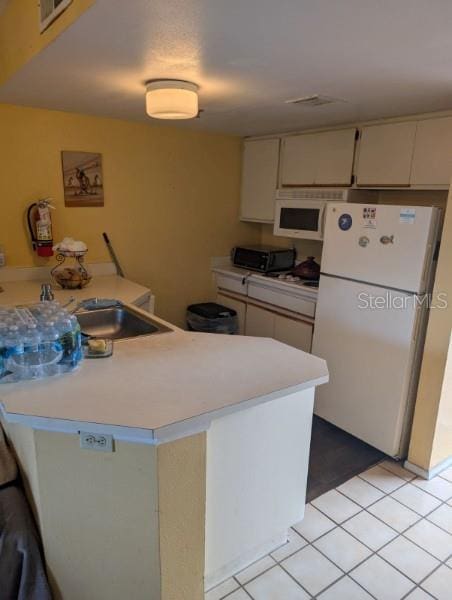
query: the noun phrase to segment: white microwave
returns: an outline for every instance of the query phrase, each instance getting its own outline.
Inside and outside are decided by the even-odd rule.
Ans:
[[[373,191],[350,189],[322,189],[289,188],[277,190],[275,205],[274,235],[298,239],[323,240],[325,212],[328,202],[365,202],[370,203],[375,202],[376,195]]]

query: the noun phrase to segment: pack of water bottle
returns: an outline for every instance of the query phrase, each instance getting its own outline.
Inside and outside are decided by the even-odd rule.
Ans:
[[[76,317],[63,308],[57,301],[47,301],[34,304],[11,307],[0,307],[0,383],[6,383],[30,379],[38,379],[71,371],[78,366],[83,357],[80,326]]]

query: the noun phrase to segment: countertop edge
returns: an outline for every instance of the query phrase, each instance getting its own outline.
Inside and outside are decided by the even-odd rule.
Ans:
[[[101,433],[113,436],[115,440],[148,445],[158,445],[200,433],[208,430],[213,420],[231,414],[314,387],[328,382],[330,376],[327,374],[291,387],[278,390],[265,395],[249,399],[237,404],[224,407],[155,429],[150,429],[103,423],[96,423],[73,420],[59,419],[8,412],[0,401],[0,417],[10,424],[19,424],[33,429],[72,434],[77,434],[81,431],[88,431],[94,433]]]
[[[55,299],[65,304],[72,296],[79,300],[95,296],[102,297],[115,297],[123,302],[131,304],[140,303],[152,298],[152,289],[129,279],[113,274],[96,276],[88,286],[82,289],[70,290],[64,290],[55,285],[53,288]],[[20,279],[12,281],[1,281],[0,305],[30,304],[39,301],[39,296],[41,281],[33,279]]]

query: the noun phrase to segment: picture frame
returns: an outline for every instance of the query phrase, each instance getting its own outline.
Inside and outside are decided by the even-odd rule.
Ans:
[[[79,151],[62,151],[61,155],[64,190],[64,199],[66,207],[99,207],[104,206],[104,193],[102,163],[102,155],[98,153]]]

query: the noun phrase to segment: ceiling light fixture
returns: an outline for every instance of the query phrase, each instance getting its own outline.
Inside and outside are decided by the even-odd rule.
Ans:
[[[196,117],[199,111],[198,104],[198,86],[190,82],[179,80],[156,80],[147,82],[146,87],[146,112],[151,117],[159,119],[188,119]]]

